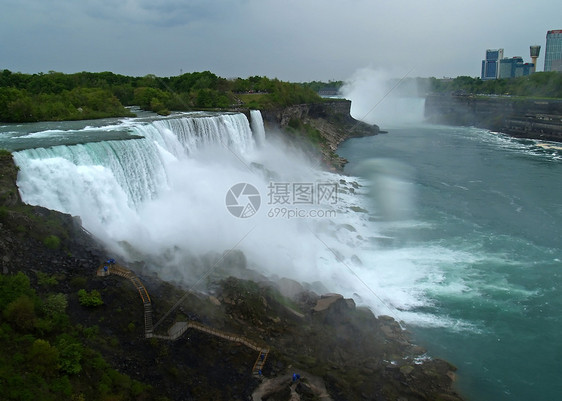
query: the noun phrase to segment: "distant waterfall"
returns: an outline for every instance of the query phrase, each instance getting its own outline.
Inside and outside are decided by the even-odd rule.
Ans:
[[[255,139],[258,146],[262,146],[265,142],[265,131],[264,127],[263,120],[260,110],[250,110],[251,123],[251,127],[254,134]]]

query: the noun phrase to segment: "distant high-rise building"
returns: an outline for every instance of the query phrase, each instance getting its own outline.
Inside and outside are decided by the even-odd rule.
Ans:
[[[544,71],[562,71],[562,30],[551,30],[547,32],[546,39],[545,58]]]
[[[482,60],[482,68],[481,79],[484,80],[497,79],[499,74],[499,62],[503,57],[504,49],[497,49],[493,50],[489,48],[486,52],[486,56],[485,60]]]
[[[512,78],[529,75],[534,72],[533,70],[534,64],[530,63],[524,63],[522,57],[517,56],[510,58],[504,58],[499,61],[499,69],[498,78]]]

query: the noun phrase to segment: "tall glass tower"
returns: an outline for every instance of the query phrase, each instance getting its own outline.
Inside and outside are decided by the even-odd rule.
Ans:
[[[546,39],[545,59],[544,68],[544,72],[551,71],[562,71],[562,30],[551,30],[547,32]]]
[[[482,60],[481,79],[484,80],[497,79],[499,75],[499,62],[503,57],[504,49],[487,49],[486,52],[486,59]]]

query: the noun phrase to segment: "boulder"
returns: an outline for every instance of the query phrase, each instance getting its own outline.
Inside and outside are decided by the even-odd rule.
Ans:
[[[323,296],[317,301],[316,305],[313,309],[313,311],[318,312],[320,312],[328,309],[329,308],[336,302],[343,299],[343,296],[339,294],[327,294]]]

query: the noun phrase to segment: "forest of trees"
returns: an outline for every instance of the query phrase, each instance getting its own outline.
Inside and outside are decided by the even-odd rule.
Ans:
[[[443,79],[429,78],[428,91],[432,93],[453,93],[505,95],[527,97],[554,98],[562,98],[562,73],[558,72],[539,72],[526,76],[514,78],[491,80],[483,80],[466,76],[462,76],[452,79]]]
[[[156,395],[159,393],[152,388],[112,369],[100,353],[89,347],[85,343],[104,344],[111,341],[102,337],[98,326],[85,327],[71,324],[67,311],[69,302],[68,295],[51,291],[57,284],[58,278],[36,271],[37,287],[43,291],[36,291],[31,284],[28,276],[21,272],[14,275],[0,275],[0,400],[112,400],[167,399]],[[80,298],[80,304],[86,307],[95,307],[84,302]]]
[[[323,101],[317,92],[325,88],[341,88],[343,81],[293,83],[257,76],[246,78],[224,79],[208,71],[187,73],[177,76],[161,78],[153,75],[134,77],[105,72],[97,73],[84,72],[69,74],[51,71],[47,73],[29,74],[0,70],[0,122],[22,122],[90,119],[133,115],[127,106],[135,106],[164,115],[169,114],[171,110],[180,111],[241,107],[265,109],[297,104]],[[506,95],[529,97],[562,98],[562,72],[540,72],[528,76],[510,79],[486,80],[465,76],[449,79],[423,78],[410,78],[400,82],[397,92],[404,86],[410,92],[412,87],[417,87],[417,94],[422,97],[427,93],[453,93]]]
[[[313,81],[309,82],[301,83],[302,86],[309,88],[315,91],[316,92],[318,92],[324,89],[339,89],[344,85],[344,81],[330,81],[326,82],[318,81]]]
[[[531,75],[515,78],[491,80],[482,80],[478,78],[466,76],[460,76],[452,79],[422,78],[409,77],[401,79],[397,78],[387,82],[388,88],[392,88],[392,92],[399,95],[423,97],[431,93],[446,93],[494,95],[546,98],[562,98],[562,72],[538,72]],[[333,81],[325,82],[314,81],[300,84],[317,92],[323,89],[330,88],[340,89],[346,82],[340,81]]]
[[[168,114],[170,110],[183,111],[198,109],[211,109],[243,106],[262,109],[301,103],[322,101],[315,90],[303,85],[257,76],[227,80],[208,71],[188,73],[173,77],[161,78],[151,75],[140,77],[130,77],[109,72],[93,73],[86,72],[67,74],[52,71],[46,74],[25,74],[2,70],[0,74],[0,121],[9,122],[25,122],[55,120],[72,120],[127,116],[132,115],[127,106],[135,106],[162,114]]]

